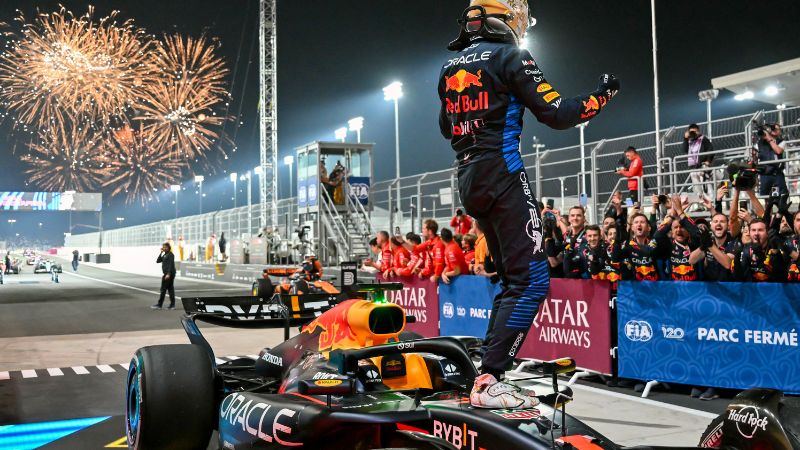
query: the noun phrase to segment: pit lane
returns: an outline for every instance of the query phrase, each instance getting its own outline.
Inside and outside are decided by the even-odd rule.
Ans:
[[[144,345],[188,342],[178,322],[181,311],[153,311],[148,308],[156,300],[160,279],[82,266],[76,276],[66,265],[59,284],[52,283],[48,274],[33,274],[29,271],[6,277],[6,284],[0,287],[0,449],[42,448],[49,449],[124,448],[124,387],[128,361],[134,350]],[[723,399],[703,403],[682,394],[654,392],[649,399],[640,399],[629,389],[612,389],[598,383],[581,381],[575,388],[575,401],[569,405],[568,411],[619,443],[631,445],[694,445],[712,417],[724,410],[727,401]],[[263,347],[277,344],[282,338],[282,330],[243,331],[209,327],[203,331],[220,356],[220,360],[256,353]],[[175,293],[179,296],[247,295],[247,286],[177,278]],[[43,430],[48,432],[48,443],[42,440]],[[20,435],[29,440],[28,444],[21,444]]]

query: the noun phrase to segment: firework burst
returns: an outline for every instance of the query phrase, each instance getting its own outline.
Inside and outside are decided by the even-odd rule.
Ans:
[[[111,196],[124,195],[126,203],[132,203],[138,201],[143,204],[148,200],[152,200],[153,195],[158,191],[166,188],[170,185],[178,183],[182,172],[187,167],[184,162],[170,158],[170,155],[151,145],[149,137],[143,129],[134,130],[127,125],[113,133],[109,139],[109,150],[106,156],[111,174],[104,182],[104,186],[113,188]]]
[[[136,119],[145,121],[148,134],[154,146],[166,148],[183,158],[196,161],[211,149],[220,136],[216,130],[226,119],[217,115],[214,108],[223,104],[228,96],[224,88],[224,78],[228,72],[222,59],[215,55],[212,43],[204,37],[197,39],[178,36],[166,36],[164,43],[156,46],[157,50],[151,61],[151,72],[159,74],[158,81],[145,85],[143,101],[137,108],[140,112]]]
[[[143,87],[151,76],[149,66],[144,62],[153,41],[142,30],[134,26],[132,21],[115,22],[116,12],[97,21],[93,20],[93,7],[84,16],[76,17],[62,7],[60,11],[48,14],[39,14],[33,23],[25,23],[24,16],[17,19],[24,23],[21,37],[11,41],[8,49],[0,57],[0,98],[7,108],[15,112],[19,122],[36,126],[41,130],[52,128],[65,128],[71,124],[105,122],[113,115],[121,115],[136,102]]]
[[[69,191],[88,192],[100,187],[103,181],[110,173],[109,168],[102,155],[104,146],[103,139],[96,135],[87,126],[75,129],[69,129],[66,134],[54,129],[40,134],[38,142],[33,142],[29,144],[30,153],[22,156],[22,160],[30,164],[32,168],[26,171],[33,183],[48,191]]]

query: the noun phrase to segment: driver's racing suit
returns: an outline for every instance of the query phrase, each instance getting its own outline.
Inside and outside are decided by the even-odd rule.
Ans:
[[[495,299],[486,338],[482,370],[499,378],[511,365],[549,288],[548,264],[544,253],[541,216],[538,201],[534,198],[533,184],[524,169],[520,151],[520,135],[522,131],[522,118],[526,107],[531,110],[539,121],[554,129],[568,129],[597,115],[614,95],[606,77],[598,91],[582,97],[565,98],[547,81],[529,52],[512,42],[500,42],[479,37],[468,47],[457,53],[443,66],[438,85],[441,107],[439,121],[442,134],[449,139],[458,159],[459,195],[468,214],[477,219],[484,231],[488,247],[503,281],[501,293]]]

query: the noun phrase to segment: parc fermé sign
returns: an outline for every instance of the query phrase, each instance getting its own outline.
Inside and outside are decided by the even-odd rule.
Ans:
[[[542,360],[551,360],[566,356],[575,357],[578,367],[610,375],[612,368],[610,352],[611,344],[609,297],[610,293],[609,284],[605,281],[552,279],[548,296],[542,304],[531,328],[517,356]],[[499,286],[491,284],[487,278],[476,276],[459,276],[449,285],[441,284],[439,288],[441,335],[467,335],[483,337],[487,329],[493,299],[499,291]]]
[[[400,291],[386,291],[387,300],[403,307],[408,315],[415,316],[416,322],[407,324],[405,330],[417,333],[425,337],[434,337],[439,336],[439,305],[437,285],[428,279],[420,279],[416,277],[390,277],[386,278],[378,273],[377,278],[380,282],[403,282],[404,288]]]
[[[800,285],[789,283],[684,282],[669,281],[665,282],[620,282],[617,305],[618,313],[619,375],[628,378],[737,389],[755,387],[772,388],[792,393],[800,392]]]

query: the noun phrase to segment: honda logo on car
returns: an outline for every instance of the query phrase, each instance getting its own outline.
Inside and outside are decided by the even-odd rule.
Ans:
[[[268,352],[266,352],[262,355],[262,359],[266,362],[277,366],[282,367],[283,365],[282,357],[275,355],[272,354]]]
[[[735,422],[739,433],[744,437],[749,439],[752,438],[759,429],[765,431],[768,424],[768,417],[760,417],[757,409],[751,406],[746,406],[736,411],[732,409],[728,411],[727,420]]]
[[[646,342],[652,339],[653,333],[652,328],[648,322],[644,321],[630,320],[625,325],[625,334],[628,339],[635,342]]]
[[[220,420],[225,421],[234,426],[239,424],[242,430],[250,435],[269,443],[274,442],[286,447],[296,447],[303,446],[303,444],[284,440],[293,434],[293,428],[288,423],[295,425],[296,419],[289,422],[298,412],[287,408],[282,408],[273,417],[270,412],[274,410],[273,405],[260,402],[253,404],[253,400],[239,394],[232,394],[223,400],[220,411]]]

